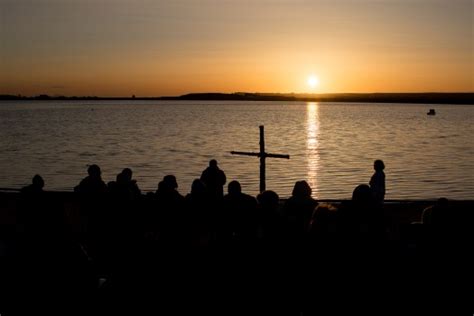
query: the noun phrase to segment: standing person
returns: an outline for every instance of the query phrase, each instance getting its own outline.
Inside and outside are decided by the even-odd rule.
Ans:
[[[372,176],[369,184],[373,195],[376,202],[381,204],[384,202],[385,190],[385,174],[383,170],[384,170],[385,166],[383,161],[381,160],[375,160],[374,163],[374,168],[375,172]]]
[[[219,168],[215,159],[209,161],[209,166],[203,171],[199,180],[203,181],[206,186],[208,191],[211,198],[216,199],[221,199],[223,196],[223,187],[226,182],[226,176],[224,172]]]

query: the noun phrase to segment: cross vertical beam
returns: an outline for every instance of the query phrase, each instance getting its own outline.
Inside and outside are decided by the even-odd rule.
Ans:
[[[283,158],[288,159],[291,157],[288,155],[276,154],[266,153],[265,151],[264,128],[263,124],[262,126],[259,126],[260,132],[260,152],[257,153],[253,152],[245,152],[231,151],[231,154],[238,155],[256,156],[260,158],[260,192],[266,191],[266,158]]]
[[[261,192],[265,191],[266,187],[266,155],[265,150],[264,131],[264,127],[262,124],[260,127],[259,125],[260,135],[260,186],[260,192]]]

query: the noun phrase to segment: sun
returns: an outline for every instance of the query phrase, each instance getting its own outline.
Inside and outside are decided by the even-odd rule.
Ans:
[[[315,75],[313,74],[308,76],[307,81],[308,86],[313,89],[317,87],[319,84],[319,78]]]

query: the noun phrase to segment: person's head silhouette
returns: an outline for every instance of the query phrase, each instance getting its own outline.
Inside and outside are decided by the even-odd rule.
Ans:
[[[234,180],[235,181],[231,181],[228,185],[228,194],[233,195],[237,195],[241,193],[241,186],[239,182]]]
[[[132,179],[132,170],[129,168],[124,168],[121,173],[122,175],[123,173],[123,177],[125,181],[131,181]]]
[[[213,159],[209,161],[209,167],[212,168],[217,168],[218,162],[217,164],[217,160]]]
[[[375,160],[374,163],[374,170],[379,171],[380,171],[384,170],[385,166],[383,161],[381,160]]]
[[[294,186],[294,188],[292,192],[292,195],[296,197],[310,197],[312,193],[312,190],[308,183],[306,181],[302,180],[303,181],[297,181]]]
[[[94,177],[100,177],[101,175],[101,170],[99,166],[95,164],[93,164],[88,167],[88,172],[89,176]]]
[[[199,179],[195,179],[192,184],[191,190],[191,194],[193,194],[202,195],[206,193],[206,187],[204,183]]]
[[[44,187],[44,182],[43,178],[39,175],[37,173],[32,179],[32,183],[34,187],[41,189]]]
[[[357,202],[363,203],[370,202],[372,198],[372,192],[369,186],[365,184],[359,184],[354,190],[352,196],[352,201]]]
[[[167,175],[163,178],[163,182],[165,186],[168,190],[174,190],[178,188],[178,186],[176,178],[174,175]]]

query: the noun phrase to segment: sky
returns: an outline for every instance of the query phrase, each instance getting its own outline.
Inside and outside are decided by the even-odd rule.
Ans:
[[[474,1],[468,0],[191,0],[0,0],[0,94],[36,95],[45,93],[50,95],[143,96],[177,95],[196,92],[268,92],[291,93],[405,92],[474,92],[474,23],[473,19]],[[318,85],[308,86],[308,77],[318,78]]]

